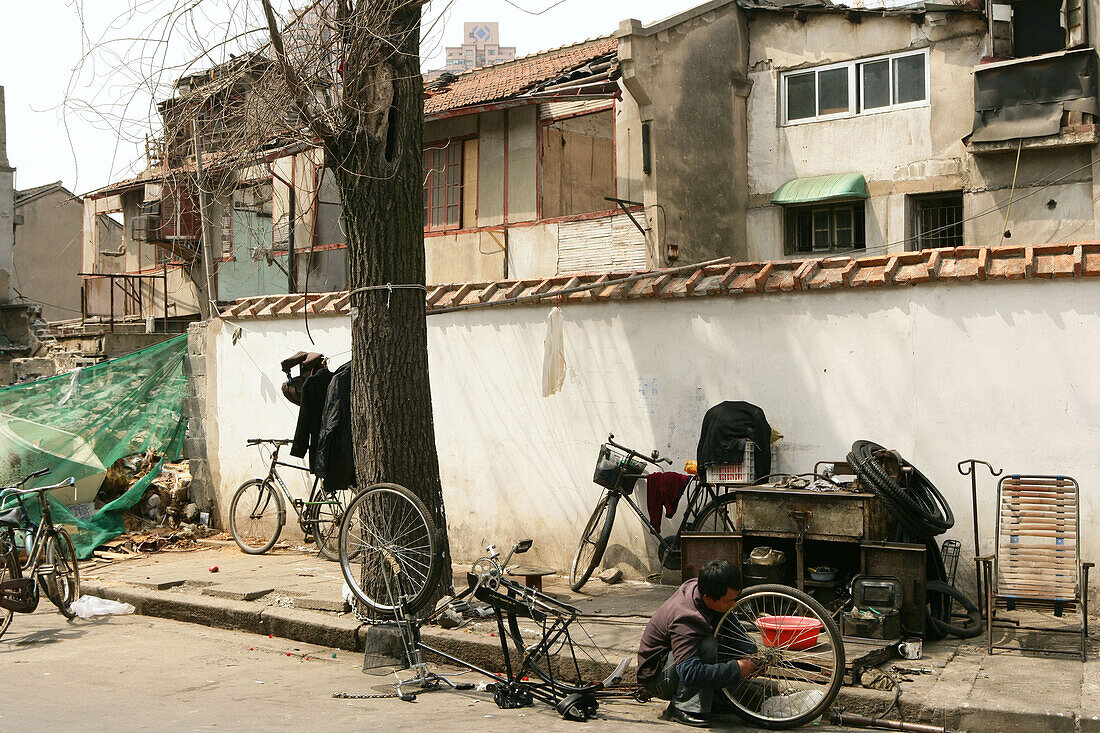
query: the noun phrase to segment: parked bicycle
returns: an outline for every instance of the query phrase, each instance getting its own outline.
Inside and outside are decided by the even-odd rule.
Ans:
[[[601,699],[637,696],[637,689],[619,686],[630,659],[623,660],[605,677],[610,664],[580,626],[580,611],[576,607],[504,577],[511,557],[531,549],[532,540],[519,540],[503,561],[493,545],[468,571],[466,588],[423,618],[414,615],[435,588],[441,567],[440,534],[422,501],[406,489],[390,483],[366,488],[355,497],[340,531],[341,566],[350,589],[360,601],[392,618],[401,643],[399,664],[414,674],[396,683],[394,697],[414,701],[416,689],[427,691],[444,687],[469,690],[474,686],[430,669],[424,660],[427,652],[493,680],[489,688],[499,708],[525,707],[539,700],[569,720],[587,720],[596,715]],[[739,716],[757,725],[777,729],[797,727],[819,716],[834,701],[844,678],[844,650],[839,631],[826,610],[804,593],[784,586],[765,585],[746,588],[716,626],[719,661],[750,657],[759,671],[721,691]],[[470,598],[492,607],[504,670],[498,673],[433,647],[422,639],[420,628],[447,610],[458,607]]]
[[[280,449],[293,441],[286,439],[265,439],[253,438],[246,441],[248,446],[270,446],[272,450],[267,475],[247,480],[237,489],[231,501],[229,521],[231,534],[242,551],[249,554],[263,554],[270,550],[278,540],[286,520],[286,506],[288,502],[296,514],[303,534],[313,539],[321,555],[330,560],[339,560],[338,543],[340,522],[352,493],[350,489],[332,491],[325,488],[321,480],[315,476],[308,500],[294,499],[279,473],[278,466],[307,472],[307,467],[279,460]]]
[[[37,607],[43,592],[67,619],[76,615],[71,606],[79,594],[79,572],[74,545],[67,531],[53,523],[50,505],[45,493],[58,489],[71,487],[75,484],[72,478],[55,485],[29,489],[20,488],[28,481],[49,473],[49,468],[27,475],[14,486],[0,490],[0,506],[9,498],[14,498],[16,506],[0,515],[0,636],[10,627],[14,613],[32,613]],[[32,521],[25,497],[36,493],[41,510],[38,521]],[[26,552],[26,561],[20,562],[21,552]]]
[[[674,534],[666,537],[652,524],[632,497],[636,482],[650,473],[650,466],[659,467],[661,463],[672,464],[671,459],[661,457],[655,449],[649,456],[614,442],[612,433],[600,449],[593,481],[605,489],[586,525],[573,558],[570,571],[570,586],[575,592],[581,589],[601,562],[610,538],[619,502],[623,500],[637,515],[643,526],[658,543],[658,560],[672,569],[679,569],[679,541],[683,531],[730,531],[734,525],[729,513],[729,504],[718,485],[705,483],[693,475],[684,491],[686,503],[681,520]]]

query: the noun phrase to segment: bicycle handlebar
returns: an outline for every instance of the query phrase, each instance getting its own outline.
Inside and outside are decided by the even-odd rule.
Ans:
[[[290,439],[275,439],[253,438],[248,438],[246,444],[250,446],[268,443],[275,445],[288,445],[294,442]]]
[[[19,496],[34,493],[40,493],[53,490],[71,487],[75,485],[75,480],[72,476],[63,481],[54,485],[28,489],[21,489],[14,487],[6,488],[0,491],[0,497],[9,496]],[[28,479],[37,475],[43,475],[42,471],[27,477]]]
[[[638,457],[651,464],[658,466],[663,462],[670,465],[674,462],[669,458],[664,458],[647,456],[623,445],[617,443],[613,441],[614,435],[609,433],[607,443],[612,446],[627,453],[629,457]]]

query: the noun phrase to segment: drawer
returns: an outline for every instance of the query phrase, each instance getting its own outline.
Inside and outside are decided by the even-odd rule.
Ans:
[[[741,531],[762,533],[771,532],[795,535],[799,532],[799,525],[791,515],[792,511],[805,511],[813,514],[806,523],[805,532],[807,537],[863,539],[865,531],[865,507],[862,498],[851,498],[835,495],[787,497],[778,492],[744,493],[740,495]]]

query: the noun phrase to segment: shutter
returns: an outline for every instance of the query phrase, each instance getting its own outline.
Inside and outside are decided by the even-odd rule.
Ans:
[[[1066,32],[1066,49],[1074,48],[1085,44],[1084,33],[1084,19],[1085,9],[1083,0],[1063,0],[1062,10],[1063,20],[1063,26]]]
[[[586,273],[591,272],[644,270],[646,266],[646,241],[628,217],[624,215],[572,222],[563,222],[558,225],[558,274]]]
[[[588,100],[561,102],[550,102],[539,105],[540,119],[544,121],[552,119],[612,109],[615,102],[604,99]]]

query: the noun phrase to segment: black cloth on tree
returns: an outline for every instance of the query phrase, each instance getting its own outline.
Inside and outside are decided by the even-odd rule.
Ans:
[[[326,488],[334,491],[346,488],[356,482],[351,421],[351,363],[349,362],[334,372],[328,387],[319,435],[319,451],[314,473],[324,479]]]
[[[299,413],[290,454],[299,458],[306,456],[308,451],[310,469],[314,470],[318,464],[321,426],[327,392],[333,373],[326,368],[322,368],[307,379],[301,388],[301,400]]]
[[[744,455],[744,439],[750,439],[755,443],[754,479],[769,475],[771,471],[771,428],[761,408],[748,402],[738,401],[726,401],[710,408],[704,416],[697,451],[697,462],[700,469],[713,464],[725,465],[742,462]]]

